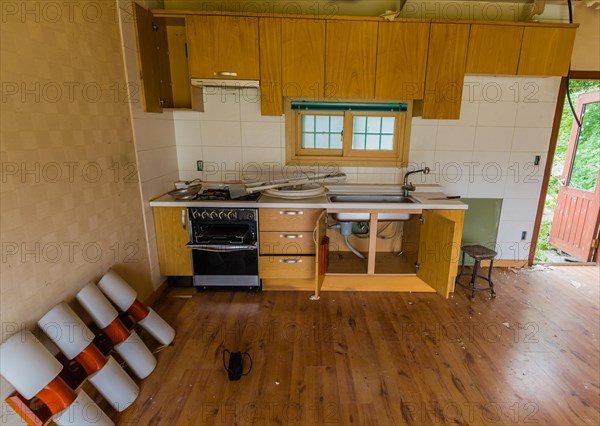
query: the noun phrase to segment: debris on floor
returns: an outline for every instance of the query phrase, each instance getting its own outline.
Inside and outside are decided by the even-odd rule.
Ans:
[[[570,282],[572,286],[576,288],[577,289],[578,289],[583,285],[579,282],[574,280],[571,280]]]

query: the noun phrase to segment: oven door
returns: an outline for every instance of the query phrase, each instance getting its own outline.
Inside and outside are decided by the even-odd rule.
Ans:
[[[201,245],[196,243],[187,245],[192,249],[193,271],[193,282],[194,286],[206,288],[211,287],[233,288],[234,287],[259,289],[260,285],[258,273],[258,244],[223,245],[215,244]]]

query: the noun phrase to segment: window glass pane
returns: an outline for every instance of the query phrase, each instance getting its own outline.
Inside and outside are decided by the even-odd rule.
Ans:
[[[317,133],[316,135],[316,139],[315,148],[320,149],[329,149],[329,133]]]
[[[367,117],[367,133],[374,133],[379,134],[381,131],[381,117]]]
[[[304,132],[314,132],[314,124],[315,116],[313,115],[306,115],[302,116],[302,127]]]
[[[358,134],[354,133],[353,136],[352,145],[352,149],[359,150],[364,150],[365,148],[365,135],[363,134]]]
[[[302,138],[302,148],[314,149],[315,145],[315,140],[314,133],[303,133]]]
[[[381,138],[381,143],[380,150],[393,150],[393,135],[382,135]]]
[[[394,132],[395,121],[395,117],[382,117],[382,133],[387,134],[393,134]]]
[[[367,135],[366,144],[366,149],[369,150],[379,150],[380,136],[379,134],[373,135],[374,134],[369,134]]]
[[[316,116],[316,132],[327,132],[327,134],[330,130],[329,120],[330,116]]]
[[[366,121],[367,117],[363,117],[355,116],[353,122],[353,129],[354,133],[366,133]]]
[[[343,123],[344,119],[343,116],[331,116],[331,127],[330,131],[333,133],[341,133],[343,129]]]
[[[595,191],[598,175],[598,168],[600,164],[600,102],[591,103],[585,104],[581,120],[581,127],[576,148],[575,155],[568,186],[588,191]]]
[[[330,148],[333,149],[342,149],[343,146],[341,132],[339,133],[331,133],[330,136]]]

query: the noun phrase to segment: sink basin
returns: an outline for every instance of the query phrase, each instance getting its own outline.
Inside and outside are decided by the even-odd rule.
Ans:
[[[412,198],[403,196],[398,194],[330,194],[327,199],[333,203],[364,203],[366,209],[369,204],[380,203],[411,204],[416,202]],[[343,212],[332,213],[333,218],[338,221],[343,222],[349,221],[354,222],[369,221],[370,217],[370,213],[354,212],[350,211]],[[412,215],[408,213],[388,213],[382,212],[378,214],[378,221],[401,221],[408,220]]]
[[[330,202],[339,203],[414,203],[415,201],[409,197],[405,197],[401,195],[391,194],[336,194],[338,195],[330,194],[328,198]]]

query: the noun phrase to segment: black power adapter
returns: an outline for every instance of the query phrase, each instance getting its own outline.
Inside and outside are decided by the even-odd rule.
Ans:
[[[231,352],[224,348],[223,355],[223,365],[225,369],[228,373],[228,377],[230,381],[238,381],[243,376],[249,374],[252,368],[252,359],[248,353],[236,352]],[[243,356],[246,355],[250,362],[250,366],[247,372],[243,374]],[[227,365],[226,361],[226,353],[230,354],[229,355],[229,361]]]

